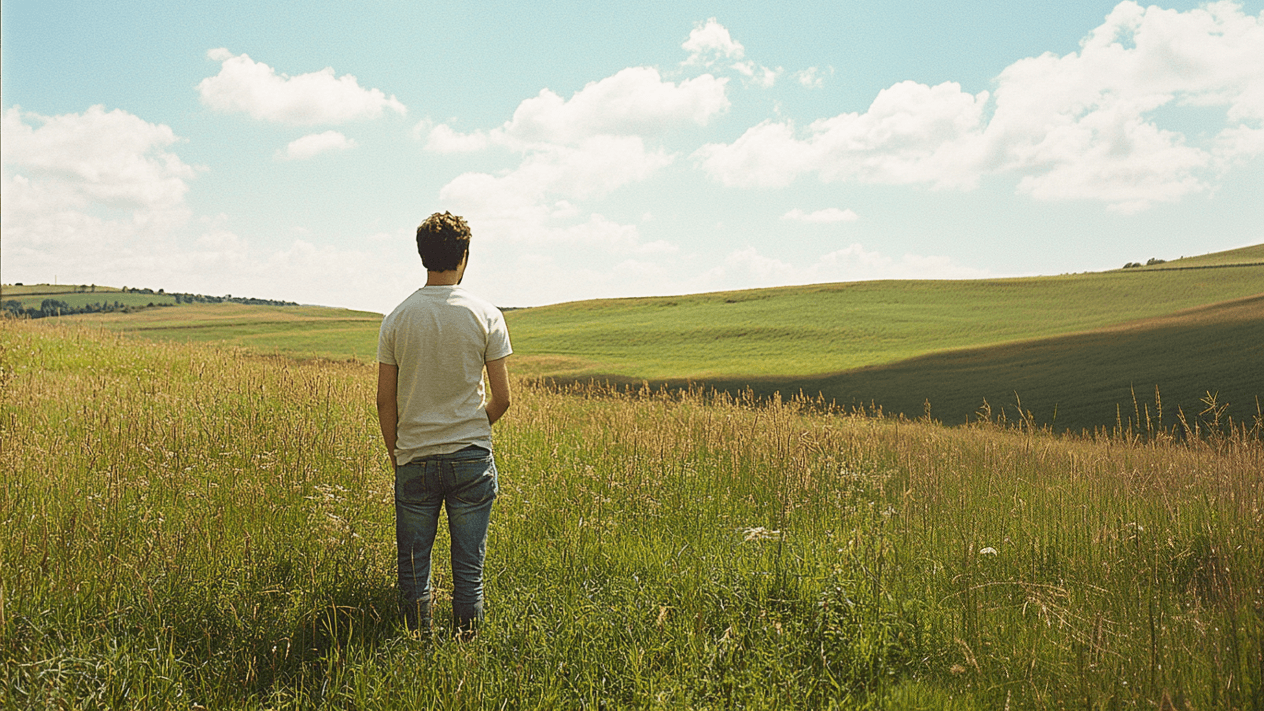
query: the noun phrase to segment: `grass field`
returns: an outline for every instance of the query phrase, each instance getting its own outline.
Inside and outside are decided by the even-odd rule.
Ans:
[[[1163,315],[1224,300],[1264,293],[1264,267],[1236,267],[1210,270],[1136,271],[1015,279],[944,281],[878,281],[767,289],[673,297],[584,301],[510,312],[507,317],[519,355],[571,358],[571,369],[547,371],[547,375],[618,376],[652,380],[774,376],[785,377],[817,376],[893,362],[946,350],[976,347],[1068,334]]]
[[[515,406],[495,430],[501,489],[488,546],[488,623],[473,642],[407,635],[395,621],[391,486],[372,407],[373,369],[365,363],[293,359],[195,343],[145,343],[70,324],[0,321],[0,521],[0,708],[375,709],[651,708],[1155,709],[1165,697],[1179,709],[1264,708],[1264,453],[1259,428],[1231,432],[1202,418],[1199,439],[1182,442],[1125,428],[1091,438],[1052,437],[1030,428],[979,424],[949,429],[926,423],[843,415],[800,403],[766,402],[693,392],[630,394],[517,379]],[[442,561],[437,581],[441,614],[451,580]]]
[[[507,312],[516,353],[510,366],[518,373],[569,382],[596,380],[657,386],[697,383],[737,393],[749,388],[762,395],[819,394],[844,406],[881,406],[884,412],[921,417],[928,401],[933,417],[946,423],[959,424],[986,406],[1009,417],[1029,416],[1042,425],[1074,430],[1114,426],[1118,420],[1156,418],[1162,405],[1164,427],[1177,425],[1176,416],[1204,410],[1202,399],[1212,393],[1239,420],[1253,416],[1264,395],[1264,309],[1254,297],[1264,292],[1264,244],[1231,251],[1175,260],[1151,267],[1052,277],[955,281],[874,281],[668,297],[587,301]],[[157,340],[218,342],[247,347],[258,353],[373,361],[380,315],[339,309],[208,304],[146,311],[64,317]]]
[[[175,297],[167,294],[150,294],[123,292],[120,288],[94,285],[59,285],[37,284],[20,286],[12,285],[3,285],[0,289],[0,301],[17,300],[24,308],[38,308],[44,299],[54,299],[65,302],[72,307],[81,307],[89,304],[118,302],[130,307],[145,307],[149,305],[175,305]]]
[[[708,380],[709,385],[735,392],[751,387],[758,394],[807,392],[825,394],[843,405],[873,407],[877,402],[886,413],[920,417],[929,401],[933,418],[954,425],[976,417],[985,407],[1011,420],[1027,417],[1061,431],[1116,426],[1118,420],[1169,429],[1206,408],[1203,400],[1212,393],[1227,414],[1241,421],[1260,415],[1264,402],[1264,294],[1181,311],[1174,314],[1061,336],[979,348],[952,350],[819,378],[737,378]]]
[[[1135,269],[1152,270],[1177,269],[1199,267],[1219,267],[1231,265],[1253,264],[1264,265],[1264,244],[1260,244],[1231,250],[1165,261],[1164,263],[1148,266],[1143,266]]]
[[[61,318],[65,321],[99,326],[152,340],[184,342],[215,342],[248,348],[257,353],[278,353],[299,357],[375,360],[381,314],[315,306],[271,306],[222,303],[218,304],[184,304],[175,309],[149,310],[131,314],[117,313],[80,315]]]

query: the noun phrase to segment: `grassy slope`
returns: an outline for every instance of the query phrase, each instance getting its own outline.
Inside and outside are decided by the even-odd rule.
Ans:
[[[1141,267],[1138,269],[1151,270],[1178,269],[1196,267],[1215,267],[1229,265],[1252,264],[1264,264],[1264,244],[1259,244],[1236,249],[1167,261],[1163,263],[1147,267]]]
[[[96,303],[107,303],[112,304],[116,301],[129,306],[142,307],[150,305],[175,305],[175,298],[170,294],[148,294],[126,293],[116,287],[95,286],[94,291],[79,291],[80,285],[64,285],[34,284],[21,286],[3,285],[0,289],[0,301],[17,300],[26,308],[39,308],[43,300],[50,298],[65,302],[74,308]]]
[[[1184,314],[1189,309],[1264,293],[1264,266],[1241,266],[1264,259],[1264,244],[1253,247],[1173,261],[1152,268],[1058,277],[963,281],[878,281],[652,298],[588,301],[508,312],[517,372],[567,379],[605,378],[617,381],[700,382],[732,391],[750,386],[757,392],[818,392],[841,403],[880,403],[886,411],[919,416],[930,399],[933,417],[954,424],[974,414],[986,399],[997,410],[1021,400],[1040,422],[1074,429],[1114,424],[1117,404],[1131,415],[1134,388],[1140,398],[1152,401],[1156,384],[1163,396],[1167,426],[1178,408],[1197,412],[1204,392],[1217,390],[1236,418],[1250,417],[1257,396],[1264,400],[1263,316],[1257,300]],[[159,340],[221,341],[259,351],[338,359],[374,357],[379,314],[316,307],[276,307],[217,304],[71,318]]]
[[[1226,414],[1249,422],[1258,412],[1256,403],[1264,403],[1264,294],[1076,334],[1002,345],[936,353],[891,364],[810,379],[720,380],[712,384],[732,391],[748,386],[765,395],[777,390],[819,392],[846,405],[880,403],[885,411],[921,416],[927,399],[932,405],[932,417],[954,425],[976,415],[986,399],[997,417],[1003,410],[1007,419],[1018,419],[1017,402],[1039,422],[1075,430],[1114,424],[1116,416],[1144,424],[1148,413],[1155,426],[1177,424],[1178,407],[1188,418],[1204,409],[1201,400],[1208,391],[1218,394],[1218,403],[1231,405]]]
[[[687,296],[589,301],[510,312],[508,318],[516,350],[529,367],[542,374],[573,377],[594,375],[652,379],[712,379],[815,376],[899,361],[940,351],[1006,343],[1078,332],[1171,313],[1188,308],[1264,292],[1264,268],[1234,267],[1214,270],[1138,271],[1016,279],[953,281],[880,281],[779,288]],[[543,364],[531,363],[534,356],[547,356]]]
[[[131,314],[116,313],[81,315],[61,319],[99,326],[156,340],[208,342],[216,341],[264,352],[275,352],[304,357],[319,357],[335,359],[371,359],[376,351],[377,332],[382,316],[376,313],[314,306],[270,306],[224,303],[183,305],[175,309],[154,309]]]

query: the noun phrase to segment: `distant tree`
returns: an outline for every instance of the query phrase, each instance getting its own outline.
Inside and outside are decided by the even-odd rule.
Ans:
[[[55,316],[74,313],[68,302],[49,298],[42,301],[40,310],[44,316]]]
[[[1146,262],[1146,266],[1150,266],[1165,263],[1166,260],[1155,258],[1151,258]]]

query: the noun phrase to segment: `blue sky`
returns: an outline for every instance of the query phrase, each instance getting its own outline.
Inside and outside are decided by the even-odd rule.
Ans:
[[[386,311],[425,280],[411,240],[417,222],[438,209],[466,215],[476,234],[466,285],[500,305],[520,306],[597,297],[679,293],[859,279],[992,277],[1101,270],[1152,257],[1172,258],[1264,242],[1264,1],[1144,6],[1129,2],[821,3],[307,3],[300,14],[259,3],[101,3],[3,2],[3,172],[0,277],[5,282],[97,283],[255,296]]]

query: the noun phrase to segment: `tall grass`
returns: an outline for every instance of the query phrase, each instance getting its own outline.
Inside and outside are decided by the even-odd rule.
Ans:
[[[358,363],[301,362],[197,345],[143,344],[98,331],[6,321],[0,325],[0,471],[0,706],[7,708],[516,708],[555,707],[831,708],[1153,708],[1165,695],[1184,708],[1260,708],[1264,698],[1264,447],[1239,431],[1215,439],[1144,438],[1120,431],[1075,440],[988,422],[962,429],[834,412],[808,402],[767,401],[698,392],[623,392],[589,387],[551,388],[519,380],[515,406],[495,433],[502,489],[488,546],[488,623],[473,642],[406,634],[395,617],[391,485],[372,407],[373,369]],[[437,581],[441,618],[451,579],[440,563]]]

